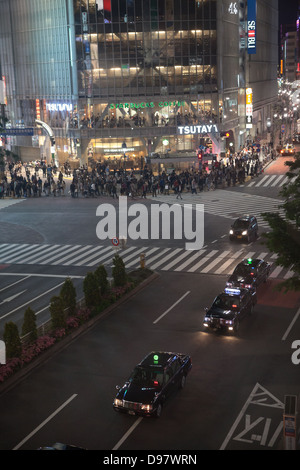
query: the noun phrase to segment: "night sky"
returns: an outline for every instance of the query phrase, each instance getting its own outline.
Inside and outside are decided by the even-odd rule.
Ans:
[[[279,9],[279,25],[284,24],[295,24],[297,19],[298,4],[298,0],[280,0],[278,1]]]

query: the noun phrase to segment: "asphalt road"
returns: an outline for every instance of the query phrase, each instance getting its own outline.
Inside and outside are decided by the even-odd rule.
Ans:
[[[292,341],[300,339],[299,294],[278,294],[272,289],[280,279],[280,275],[272,277],[259,291],[258,300],[253,315],[244,319],[237,337],[204,332],[202,326],[204,309],[224,287],[228,272],[219,268],[219,273],[198,262],[178,271],[171,258],[157,268],[160,276],[140,293],[115,310],[92,329],[34,371],[10,391],[0,396],[0,449],[34,449],[58,441],[98,450],[179,450],[183,451],[224,449],[271,450],[283,448],[282,418],[284,395],[299,395],[299,366],[292,364]],[[76,201],[66,196],[58,201],[53,198],[33,199],[0,210],[2,254],[7,247],[20,253],[20,245],[49,245],[49,253],[55,250],[52,245],[71,245],[100,247],[96,234],[98,200],[80,199]],[[134,366],[150,351],[158,349],[188,353],[192,356],[193,366],[185,388],[174,395],[166,405],[159,421],[116,414],[112,409],[115,387],[126,379]],[[65,277],[72,275],[80,297],[83,276],[97,265],[59,263],[60,257],[43,265],[36,251],[37,263],[22,252],[24,265],[19,255],[11,264],[5,253],[0,258],[0,325],[12,318],[20,327],[26,305],[32,305],[40,322],[45,321],[51,296],[57,294]],[[263,207],[278,198],[278,187],[246,186],[211,192],[203,197],[209,210],[205,215],[205,254],[207,263],[213,252],[222,267],[221,253],[227,253],[223,268],[229,257],[267,251],[259,240],[246,246],[228,243],[228,228],[233,214],[239,207],[228,208],[232,192],[244,206],[261,203]],[[169,248],[172,255],[183,247],[182,240],[155,240],[150,249],[157,248],[155,264],[166,255],[160,251]],[[134,240],[132,253],[144,248],[144,241]],[[222,216],[218,213],[213,201],[224,204]],[[100,244],[112,254],[111,239]],[[278,160],[268,168],[275,171]],[[178,251],[183,266],[186,258]],[[263,179],[263,175],[257,179],[256,184]]]

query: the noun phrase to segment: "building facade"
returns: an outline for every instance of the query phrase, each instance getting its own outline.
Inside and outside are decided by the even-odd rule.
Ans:
[[[54,156],[59,165],[68,159],[84,164],[100,161],[116,167],[126,165],[138,169],[146,163],[156,164],[158,155],[168,157],[168,161],[194,164],[199,147],[220,157],[227,148],[235,152],[248,141],[265,132],[272,105],[277,100],[278,30],[278,0],[248,0],[233,2],[225,0],[70,0],[0,0],[0,54],[6,118],[5,145],[17,150],[23,160],[46,157],[48,161]],[[19,135],[24,128],[34,128],[34,135]],[[226,130],[230,136],[227,140],[223,136]]]

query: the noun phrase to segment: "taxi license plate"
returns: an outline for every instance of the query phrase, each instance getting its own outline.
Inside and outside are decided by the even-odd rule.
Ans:
[[[237,238],[242,238],[242,236],[240,235],[238,235]]]
[[[129,409],[128,414],[133,415],[135,415],[135,412],[131,410],[130,411]]]

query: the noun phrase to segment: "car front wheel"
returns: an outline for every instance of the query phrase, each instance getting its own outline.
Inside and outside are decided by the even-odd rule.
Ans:
[[[155,417],[158,418],[161,416],[162,410],[162,405],[160,402],[157,406],[155,414]]]
[[[184,375],[183,374],[179,383],[179,388],[182,389],[184,388],[186,381],[186,376]]]

